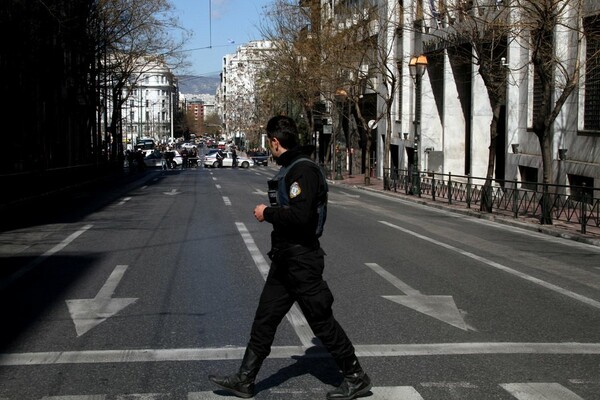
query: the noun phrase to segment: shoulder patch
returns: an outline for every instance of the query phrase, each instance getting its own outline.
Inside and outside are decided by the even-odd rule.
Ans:
[[[295,182],[290,186],[289,195],[290,199],[294,198],[301,194],[302,191],[300,185],[299,186],[298,182]]]

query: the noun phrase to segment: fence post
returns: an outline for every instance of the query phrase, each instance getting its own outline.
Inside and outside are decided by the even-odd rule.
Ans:
[[[435,201],[435,192],[436,188],[435,177],[435,172],[432,172],[431,188],[432,194],[432,200]]]
[[[581,232],[582,234],[586,234],[586,233],[587,227],[586,229],[587,220],[586,211],[587,213],[586,206],[587,194],[585,190],[585,183],[584,181],[582,190],[581,213]]]
[[[552,218],[551,214],[552,204],[551,204],[549,191],[547,183],[543,183],[543,190],[541,206],[541,213],[540,222],[542,225],[547,224],[552,224]]]
[[[518,176],[515,176],[514,180],[515,180],[514,186],[513,197],[513,202],[514,218],[518,218],[519,204],[518,205],[519,198],[519,194],[518,183],[517,178],[518,180]]]
[[[451,172],[449,172],[448,185],[448,204],[452,204],[452,177]]]
[[[471,208],[471,204],[472,188],[471,189],[472,179],[470,172],[467,176],[468,180],[467,181],[467,208]]]

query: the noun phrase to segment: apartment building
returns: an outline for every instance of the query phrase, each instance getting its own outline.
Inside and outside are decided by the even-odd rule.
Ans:
[[[178,96],[177,83],[173,74],[165,65],[154,64],[141,66],[139,70],[131,80],[135,84],[124,89],[124,95],[125,101],[122,108],[122,123],[124,147],[133,148],[139,139],[146,138],[154,139],[156,143],[166,143],[174,137],[174,120],[178,106]]]
[[[224,56],[223,65],[221,76],[221,82],[216,95],[217,111],[220,116],[225,128],[225,134],[228,140],[232,140],[239,146],[244,146],[248,135],[252,138],[253,144],[260,140],[260,125],[265,122],[260,120],[256,103],[256,77],[260,69],[264,67],[264,57],[270,51],[272,43],[268,41],[253,41],[238,47],[237,52]]]
[[[542,105],[542,87],[534,65],[528,30],[532,17],[525,6],[534,0],[302,0],[300,5],[320,8],[320,24],[329,24],[343,30],[366,19],[370,26],[371,42],[376,44],[372,52],[387,55],[385,59],[372,56],[367,65],[360,66],[369,82],[361,95],[377,95],[377,115],[383,115],[385,107],[389,107],[389,117],[371,121],[376,132],[375,170],[378,177],[384,176],[385,157],[390,168],[417,169],[421,174],[436,173],[457,176],[485,177],[489,168],[493,168],[493,178],[501,180],[519,180],[524,186],[544,182],[543,149],[550,168],[546,183],[600,187],[600,70],[598,66],[600,58],[600,3],[591,0],[559,1],[550,4],[562,13],[556,15],[556,25],[548,34],[552,43],[544,57],[554,63],[549,72],[551,113],[554,118],[546,131],[547,142],[542,146],[534,128],[541,123],[534,123]],[[464,29],[469,23],[478,28],[487,23],[491,26],[499,21],[508,29],[494,46],[494,55],[486,65],[478,55],[473,40],[466,37]],[[489,76],[505,80],[502,85],[496,84],[502,91],[492,105]],[[385,93],[391,93],[389,74],[393,74],[395,89],[391,105],[386,104]],[[493,121],[497,136],[490,135]],[[569,84],[575,87],[569,93],[564,90]]]

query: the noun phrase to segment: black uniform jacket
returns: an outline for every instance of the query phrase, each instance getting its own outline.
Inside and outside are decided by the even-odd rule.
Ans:
[[[289,198],[289,205],[284,207],[267,207],[264,211],[264,219],[273,225],[273,230],[271,234],[272,247],[278,249],[284,249],[294,245],[312,247],[320,245],[315,234],[318,222],[318,196],[322,178],[321,172],[315,164],[310,162],[301,162],[294,165],[291,170],[287,172],[285,179],[285,185]],[[298,148],[287,150],[277,159],[277,163],[284,167],[288,166],[296,159],[300,157],[307,157],[306,153],[315,147],[309,146],[305,148]]]

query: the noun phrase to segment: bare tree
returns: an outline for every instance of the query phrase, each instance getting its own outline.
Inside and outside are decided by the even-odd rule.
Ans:
[[[492,200],[491,191],[495,168],[497,147],[498,125],[502,107],[506,104],[507,77],[506,58],[508,41],[513,35],[513,29],[509,16],[510,8],[494,0],[468,4],[458,1],[450,2],[441,10],[430,8],[429,19],[435,22],[433,30],[426,35],[425,47],[431,51],[438,48],[445,48],[451,63],[455,65],[473,64],[485,86],[490,104],[492,115],[489,131],[488,161],[486,175],[486,180],[482,192],[481,209],[490,212],[492,208]]]
[[[146,69],[152,68],[157,64],[178,64],[179,55],[177,51],[184,45],[185,38],[175,42],[168,31],[179,28],[177,21],[168,15],[173,5],[167,0],[99,0],[97,6],[97,28],[98,64],[100,72],[103,77],[105,95],[110,98],[111,110],[105,110],[104,121],[111,121],[106,130],[112,137],[111,155],[113,159],[118,159],[122,154],[122,134],[120,125],[122,108],[136,82]],[[106,114],[111,111],[111,118]]]
[[[322,47],[324,43],[323,32],[320,28],[320,7],[317,1],[306,1],[299,5],[297,0],[275,0],[267,12],[264,22],[260,29],[263,37],[273,45],[264,62],[264,66],[258,79],[262,96],[261,103],[269,106],[271,113],[276,114],[287,114],[298,119],[302,118],[307,128],[304,136],[310,135],[314,130],[314,120],[313,116],[316,106],[320,101],[321,83],[326,65],[322,60]],[[313,137],[304,137],[302,141],[307,142],[311,141]]]
[[[552,224],[551,210],[552,204],[547,188],[552,179],[552,147],[554,139],[555,122],[568,99],[574,94],[581,81],[581,76],[584,66],[581,61],[581,50],[585,36],[582,21],[585,1],[581,0],[515,0],[514,4],[518,15],[518,24],[521,30],[520,38],[527,47],[530,55],[529,63],[533,70],[534,89],[533,132],[537,138],[540,146],[543,168],[544,193],[541,200],[542,212],[540,220],[541,224]],[[561,45],[561,40],[567,39],[569,46]]]
[[[391,136],[393,124],[392,119],[393,104],[395,99],[401,72],[397,69],[396,50],[397,32],[401,23],[399,19],[401,5],[397,2],[380,2],[373,0],[351,5],[345,8],[337,7],[336,14],[343,25],[339,33],[346,44],[343,48],[344,53],[332,58],[342,70],[346,71],[349,99],[353,105],[356,116],[365,135],[365,168],[364,183],[370,185],[372,147],[374,143],[374,131],[380,121],[385,120],[385,135],[383,157],[384,187],[389,189],[390,153]],[[375,107],[368,107],[363,98],[370,94],[375,96]]]

